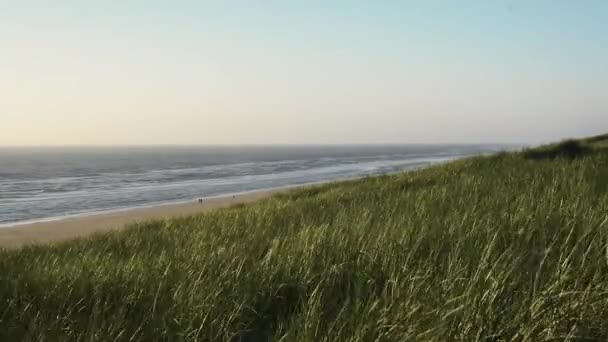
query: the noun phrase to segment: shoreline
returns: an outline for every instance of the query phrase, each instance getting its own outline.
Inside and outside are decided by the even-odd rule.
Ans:
[[[184,200],[179,200],[131,206],[106,209],[95,211],[91,211],[55,216],[38,218],[12,222],[0,223],[0,233],[5,229],[9,229],[36,224],[53,222],[79,218],[87,218],[102,215],[145,209],[151,209],[168,206],[185,205],[195,203],[200,198],[206,201],[238,196],[246,195],[254,193],[271,191],[284,190],[326,183],[335,181],[348,180],[349,178],[335,180],[315,182],[297,184],[257,189],[230,193],[226,193]]]
[[[355,175],[319,180],[315,180],[296,183],[272,186],[242,191],[230,192],[222,192],[208,196],[185,199],[168,200],[149,203],[106,208],[95,210],[84,210],[80,212],[76,212],[63,214],[58,214],[55,216],[48,216],[5,222],[0,222],[0,230],[10,228],[38,223],[57,221],[79,217],[86,217],[122,211],[130,211],[136,209],[159,207],[168,205],[183,204],[189,203],[200,198],[204,200],[243,194],[254,192],[279,189],[294,188],[303,186],[327,183],[363,178],[371,176],[385,175],[411,171],[413,170],[447,162],[457,159],[471,157],[468,155],[465,156],[445,157],[438,160],[418,162],[406,166],[402,169],[378,173],[373,173],[365,175]]]
[[[346,177],[336,179],[290,185],[203,197],[203,203],[199,203],[196,199],[166,203],[154,204],[142,206],[111,209],[102,211],[76,214],[0,224],[0,248],[17,248],[29,245],[37,245],[63,241],[87,236],[96,233],[122,229],[131,224],[152,220],[188,216],[216,209],[225,208],[238,204],[246,204],[270,197],[275,194],[282,193],[295,189],[335,182],[339,182],[357,179],[365,177]],[[449,162],[458,159],[470,157],[466,156],[415,166],[399,171],[384,173],[382,175],[398,174]]]
[[[222,208],[227,208],[234,205],[250,203],[267,198],[279,193],[289,191],[295,188],[314,185],[314,183],[277,188],[265,189],[205,198],[203,203],[199,203],[196,199],[188,202],[165,204],[144,207],[120,209],[104,212],[93,213],[85,215],[78,215],[50,220],[25,223],[18,223],[0,228],[0,248],[16,248],[24,246],[59,242],[86,236],[96,233],[122,229],[131,224],[152,220],[187,216]]]

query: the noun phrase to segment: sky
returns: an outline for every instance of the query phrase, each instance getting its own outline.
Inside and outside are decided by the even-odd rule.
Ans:
[[[128,1],[0,1],[0,145],[114,145],[175,144],[523,143],[536,143],[608,132],[608,1],[387,1]]]

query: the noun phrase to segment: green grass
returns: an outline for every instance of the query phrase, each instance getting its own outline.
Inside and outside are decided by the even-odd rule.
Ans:
[[[563,141],[557,144],[553,144],[530,149],[523,151],[523,156],[528,159],[551,159],[560,157],[571,158],[579,158],[592,151],[592,147],[589,145],[595,143],[593,142],[588,143],[571,139]]]
[[[36,340],[121,341],[180,340],[233,341],[335,341],[560,340],[607,341],[608,337],[608,150],[597,146],[575,158],[559,155],[548,158],[526,158],[525,153],[508,153],[462,160],[413,172],[319,186],[291,192],[249,205],[215,211],[193,217],[146,223],[125,230],[54,245],[0,251],[0,341]]]
[[[608,148],[608,134],[604,134],[602,135],[594,136],[583,140],[583,142],[590,146],[598,148]]]

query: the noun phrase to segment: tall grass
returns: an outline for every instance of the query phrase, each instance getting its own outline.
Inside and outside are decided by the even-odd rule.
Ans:
[[[559,143],[526,150],[522,154],[529,159],[548,159],[560,157],[575,158],[581,157],[586,154],[591,152],[591,147],[583,141],[581,141],[570,139],[571,140],[566,140]],[[590,143],[593,143],[591,139]]]
[[[526,340],[608,340],[608,150],[596,150],[578,158],[526,159],[523,154],[511,153],[468,159],[413,172],[320,186],[287,193],[250,205],[225,209],[187,218],[151,222],[120,231],[50,246],[35,246],[0,252],[0,340],[148,341],[153,340],[315,341]]]

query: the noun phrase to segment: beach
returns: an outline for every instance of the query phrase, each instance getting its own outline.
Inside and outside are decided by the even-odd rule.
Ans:
[[[93,233],[119,229],[128,224],[149,220],[194,214],[207,210],[253,201],[290,188],[376,175],[402,172],[481,153],[487,153],[497,148],[492,145],[453,146],[449,145],[426,146],[404,145],[386,147],[370,146],[256,147],[178,147],[166,148],[156,147],[132,149],[124,148],[109,149],[97,148],[58,148],[10,149],[0,150],[0,176],[0,203],[0,248],[61,241],[89,235]],[[201,204],[197,200],[203,193],[205,198]]]
[[[95,233],[121,229],[130,224],[151,220],[191,215],[215,209],[229,207],[233,205],[253,202],[268,197],[279,192],[287,191],[288,188],[255,191],[239,194],[205,198],[201,204],[196,200],[188,202],[120,210],[81,216],[76,216],[47,221],[43,221],[31,223],[18,223],[0,228],[0,248],[15,248],[27,245],[57,242],[87,236]]]
[[[412,172],[304,186],[267,199],[273,192],[237,193],[218,198],[212,195],[188,197],[191,203],[125,211],[21,227],[0,234],[1,243],[12,246],[41,242],[33,248],[0,248],[0,341],[45,340],[97,340],[101,339],[150,341],[167,340],[389,340],[509,340],[581,339],[607,341],[608,288],[605,243],[608,239],[606,216],[608,187],[602,181],[607,175],[608,149],[608,135],[523,150],[469,158]],[[154,218],[175,217],[257,200],[257,202],[166,221],[143,222],[122,231],[108,232],[129,223]],[[80,236],[87,238],[54,242]]]

